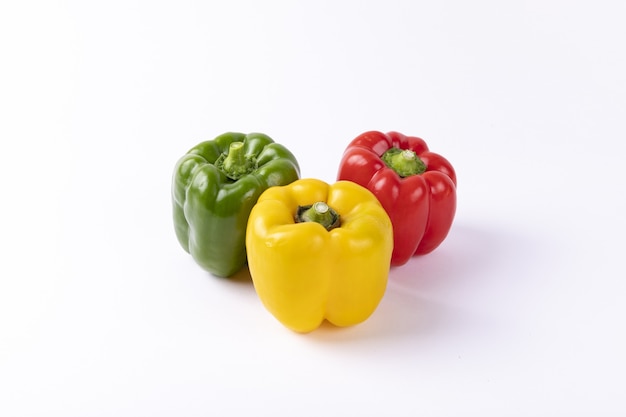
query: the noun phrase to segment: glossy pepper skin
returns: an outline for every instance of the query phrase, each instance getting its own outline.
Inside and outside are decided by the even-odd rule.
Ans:
[[[368,188],[378,199],[389,215],[393,223],[394,247],[391,264],[396,266],[405,264],[413,255],[429,253],[439,246],[446,237],[451,227],[456,209],[456,173],[450,162],[441,155],[431,152],[423,139],[394,132],[384,133],[376,131],[369,131],[358,136],[348,145],[341,160],[337,176],[338,180],[349,180]]]
[[[331,185],[317,179],[302,179],[285,186],[270,188],[263,193],[250,214],[247,231],[248,264],[255,289],[263,304],[282,324],[296,332],[306,333],[316,329],[325,319],[337,326],[350,326],[364,321],[375,311],[386,290],[393,242],[391,221],[373,194],[363,187],[348,181],[340,181]],[[325,207],[337,217],[329,230],[302,210],[312,211],[314,203]]]
[[[172,183],[173,217],[176,235],[180,244],[202,268],[217,276],[228,277],[240,270],[246,264],[245,233],[249,214],[261,193],[272,186],[285,185],[299,179],[299,166],[293,154],[283,146],[274,142],[269,136],[259,133],[225,133],[212,140],[201,142],[179,159],[175,166]]]

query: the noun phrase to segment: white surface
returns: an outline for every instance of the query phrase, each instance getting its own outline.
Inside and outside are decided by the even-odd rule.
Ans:
[[[0,223],[0,416],[188,416],[229,415],[492,416],[625,415],[626,357],[624,151],[626,103],[625,2],[506,2],[328,1],[308,2],[124,1],[3,2],[0,8],[0,184],[3,194]],[[170,219],[170,178],[174,163],[189,147],[226,131],[263,131],[296,153],[305,176],[333,182],[342,150],[355,135],[371,129],[419,135],[454,164],[459,178],[457,218],[448,238],[437,251],[391,271],[388,290],[378,310],[365,324],[346,329],[324,327],[306,336],[289,332],[263,309],[248,279],[219,280],[201,271],[177,244]]]

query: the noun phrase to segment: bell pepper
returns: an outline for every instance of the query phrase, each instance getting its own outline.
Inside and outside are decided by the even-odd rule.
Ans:
[[[384,133],[376,131],[369,131],[360,135],[350,142],[344,153],[339,166],[337,179],[353,181],[369,189],[379,200],[391,218],[394,236],[394,248],[391,260],[391,265],[403,265],[414,255],[427,254],[439,246],[446,237],[451,227],[456,209],[456,173],[450,162],[441,155],[431,152],[423,139],[394,132]]]
[[[211,140],[200,143],[179,159],[175,166],[172,183],[173,220],[178,241],[200,266],[214,275],[224,277],[232,276],[246,264],[245,234],[248,217],[252,208],[263,191],[273,186],[285,185],[298,179],[300,174],[298,163],[293,154],[283,146],[274,142],[269,136],[259,133],[225,133]]]
[[[270,188],[263,193],[250,214],[246,236],[249,269],[256,292],[267,310],[281,323],[294,331],[305,333],[316,329],[325,319],[337,326],[350,326],[364,321],[375,311],[386,290],[393,242],[391,221],[385,211],[372,193],[351,181],[340,181],[331,185],[317,179],[302,179],[285,186]]]

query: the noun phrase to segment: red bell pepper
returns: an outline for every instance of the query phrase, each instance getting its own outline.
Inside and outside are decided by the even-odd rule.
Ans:
[[[367,188],[376,196],[388,214],[393,224],[394,243],[391,264],[396,266],[405,264],[413,255],[429,253],[439,246],[446,237],[451,227],[456,209],[456,175],[453,167],[443,156],[430,152],[424,140],[417,137],[406,136],[397,132],[384,133],[371,130],[360,135],[350,142],[343,155],[338,172],[337,180],[349,180]]]

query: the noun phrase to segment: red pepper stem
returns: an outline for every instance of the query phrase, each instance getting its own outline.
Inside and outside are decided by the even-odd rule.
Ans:
[[[254,157],[250,155],[246,155],[243,142],[236,141],[229,144],[228,152],[221,155],[215,163],[215,165],[225,173],[231,179],[236,180],[250,173],[256,169],[256,161]]]
[[[295,219],[297,223],[304,222],[315,222],[321,224],[328,231],[340,226],[340,217],[338,213],[324,202],[319,201],[311,205],[301,206],[298,207]]]
[[[426,171],[427,168],[424,162],[419,158],[415,152],[409,149],[402,149],[394,147],[387,150],[381,157],[382,161],[390,168],[394,170],[400,177],[407,177],[413,175],[419,175]]]

